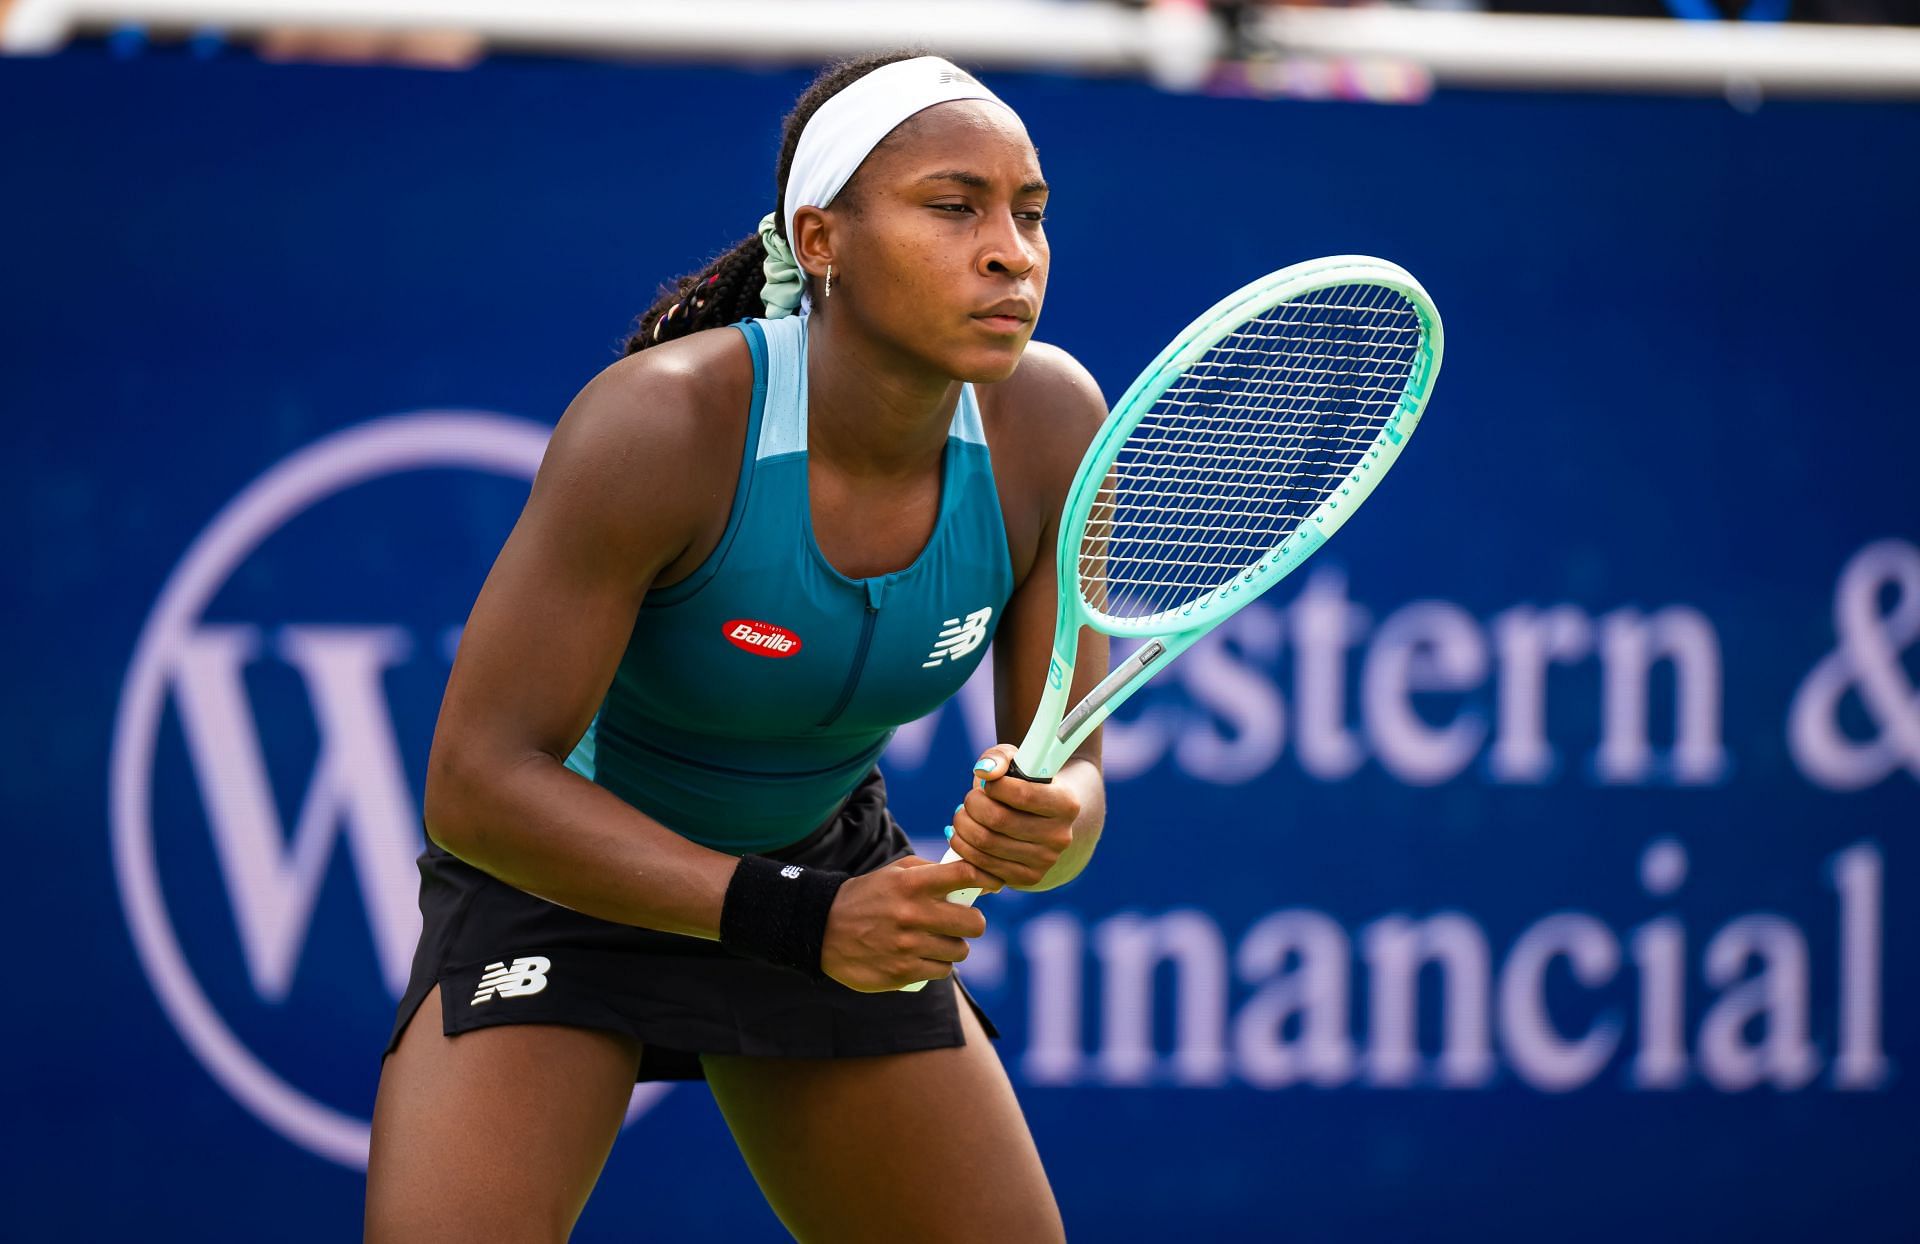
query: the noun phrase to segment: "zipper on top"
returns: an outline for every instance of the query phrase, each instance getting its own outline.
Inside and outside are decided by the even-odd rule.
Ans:
[[[861,630],[851,665],[839,696],[828,714],[817,724],[818,728],[829,727],[837,721],[849,705],[857,689],[866,662],[884,595],[885,578],[873,578],[862,581],[866,596]]]

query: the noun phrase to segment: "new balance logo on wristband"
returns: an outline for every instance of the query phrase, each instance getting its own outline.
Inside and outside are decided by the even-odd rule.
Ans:
[[[790,864],[785,866],[781,869],[781,876],[788,879],[798,878],[803,871],[801,867],[797,865]]]
[[[501,997],[518,997],[536,994],[548,987],[547,973],[551,966],[550,960],[542,955],[515,958],[510,966],[501,961],[489,964],[469,1005],[474,1006],[490,1001],[497,994]]]

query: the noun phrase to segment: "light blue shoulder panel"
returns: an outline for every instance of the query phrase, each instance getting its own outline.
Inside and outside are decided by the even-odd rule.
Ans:
[[[759,321],[767,350],[766,401],[755,458],[757,462],[791,453],[804,453],[807,447],[806,415],[808,399],[805,360],[806,316],[790,316]]]

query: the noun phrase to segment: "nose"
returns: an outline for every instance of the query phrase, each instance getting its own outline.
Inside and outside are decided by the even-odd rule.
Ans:
[[[1040,262],[1042,252],[1039,242],[1026,231],[1009,210],[989,214],[987,218],[979,261],[982,272],[987,275],[1009,274],[1017,278],[1026,278]]]

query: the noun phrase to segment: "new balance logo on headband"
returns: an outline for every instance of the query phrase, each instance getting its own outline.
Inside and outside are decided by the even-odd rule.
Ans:
[[[959,82],[977,85],[977,80],[964,72],[956,69],[943,71],[938,74],[938,82],[944,85]]]
[[[964,618],[950,618],[946,620],[928,657],[922,664],[922,668],[932,668],[946,662],[957,661],[971,653],[986,640],[989,621],[994,611],[991,606],[968,613]]]
[[[510,966],[502,962],[489,963],[469,1006],[476,1006],[489,1001],[497,994],[503,998],[533,995],[543,991],[548,985],[547,974],[551,966],[550,960],[542,955],[515,958]]]

